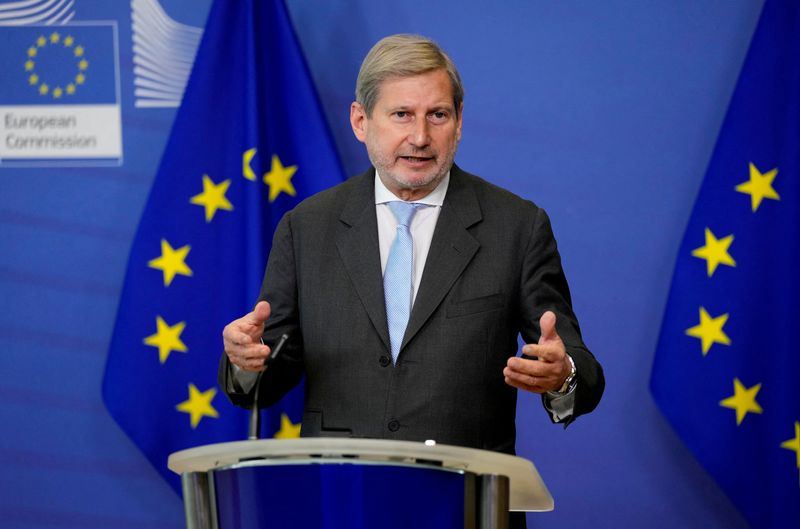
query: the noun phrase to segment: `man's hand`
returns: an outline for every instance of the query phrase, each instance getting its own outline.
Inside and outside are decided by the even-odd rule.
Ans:
[[[255,306],[254,310],[243,317],[228,324],[223,331],[224,350],[230,362],[245,371],[260,371],[264,369],[265,361],[271,351],[269,347],[261,343],[261,339],[264,329],[264,325],[271,312],[270,305],[265,301],[261,301]]]
[[[538,344],[527,344],[521,349],[525,355],[539,358],[535,360],[518,357],[510,357],[503,372],[506,383],[517,388],[536,393],[542,393],[559,390],[571,371],[571,365],[567,357],[565,346],[556,331],[556,315],[552,312],[547,310],[540,318],[540,325],[541,333]]]

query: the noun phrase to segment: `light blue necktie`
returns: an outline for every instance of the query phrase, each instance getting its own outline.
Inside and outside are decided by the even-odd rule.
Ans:
[[[412,278],[413,268],[413,242],[409,227],[417,208],[423,205],[399,201],[387,202],[398,223],[396,235],[391,247],[384,274],[384,289],[387,318],[393,363],[396,363],[410,314],[413,288]]]

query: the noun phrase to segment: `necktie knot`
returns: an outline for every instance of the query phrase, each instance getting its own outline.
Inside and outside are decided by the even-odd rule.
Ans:
[[[420,204],[412,203],[401,201],[390,201],[388,205],[399,225],[409,227],[412,220]]]

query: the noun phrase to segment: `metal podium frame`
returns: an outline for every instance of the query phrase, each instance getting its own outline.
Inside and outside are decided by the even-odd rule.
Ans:
[[[489,451],[438,444],[370,439],[332,438],[303,438],[294,440],[251,440],[207,445],[170,454],[167,467],[182,476],[184,503],[188,529],[217,529],[216,494],[214,487],[214,471],[265,465],[326,464],[331,463],[400,465],[432,468],[463,473],[474,484],[476,503],[474,511],[476,529],[503,529],[507,527],[507,511],[540,512],[554,510],[554,501],[532,462],[523,458]]]

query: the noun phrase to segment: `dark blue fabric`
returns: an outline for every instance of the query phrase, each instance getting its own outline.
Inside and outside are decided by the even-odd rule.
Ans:
[[[786,0],[766,3],[681,245],[660,336],[650,384],[657,403],[685,443],[754,527],[800,527],[800,455],[789,446],[800,441],[800,385],[797,381],[800,365],[796,332],[800,318],[800,203],[800,108],[800,3]],[[692,253],[706,246],[706,229],[718,240],[732,236],[727,252],[735,264],[720,264],[710,275],[707,260]],[[750,180],[751,165],[762,175],[777,170],[771,185],[776,195],[755,203],[740,185]],[[702,350],[702,341],[689,330],[699,325],[701,308],[722,327],[723,337],[708,341],[706,355]],[[735,395],[735,379],[741,388],[755,394],[755,405],[737,421],[737,410],[723,404]]]
[[[220,529],[312,528],[317,529],[426,529],[461,529],[465,527],[465,505],[474,498],[464,498],[467,490],[464,474],[445,470],[388,465],[328,463],[256,466],[215,472],[215,487]]]
[[[272,234],[280,218],[303,198],[342,181],[341,168],[299,45],[282,1],[217,1],[212,7],[193,70],[133,244],[104,379],[103,394],[106,405],[118,423],[178,491],[179,478],[166,469],[168,453],[189,447],[247,437],[247,413],[233,407],[216,385],[217,367],[222,348],[221,332],[226,323],[250,310],[258,294]],[[158,316],[171,328],[183,322],[180,338],[188,351],[172,351],[161,364],[158,348],[143,341],[156,333]],[[184,260],[192,275],[176,274],[167,286],[164,273],[151,265],[162,253],[163,240],[176,250],[189,247]],[[295,390],[268,413],[265,422],[271,435],[279,426],[282,412],[295,424],[302,418],[302,388]],[[217,209],[208,220],[206,207],[191,200],[203,192],[204,174],[216,185],[229,181],[225,195],[233,209]],[[193,427],[190,414],[175,407],[189,399],[190,383],[209,401],[216,418],[209,409]],[[266,182],[277,161],[292,174],[283,186]],[[252,168],[252,179],[245,177],[245,167]]]

